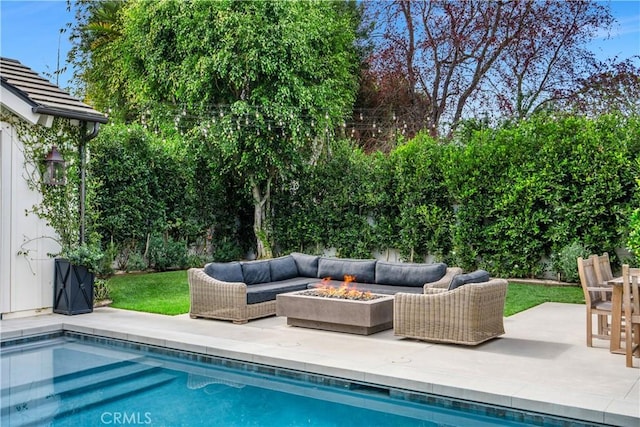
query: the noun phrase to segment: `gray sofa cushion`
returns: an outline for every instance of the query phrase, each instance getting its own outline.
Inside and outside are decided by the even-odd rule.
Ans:
[[[375,270],[376,260],[363,260],[347,259],[329,258],[321,257],[318,263],[318,277],[323,278],[330,277],[335,280],[343,280],[345,275],[354,275],[357,282],[370,283],[375,283]]]
[[[244,278],[244,282],[248,285],[252,285],[262,283],[266,283],[271,281],[271,276],[270,271],[269,260],[263,260],[259,261],[253,261],[241,262],[242,271]]]
[[[466,284],[475,283],[480,283],[489,281],[490,277],[488,272],[484,270],[476,270],[476,271],[464,274],[460,274],[455,276],[454,277],[449,285],[448,290],[452,290],[457,288]]]
[[[235,262],[218,263],[214,262],[205,265],[204,272],[211,277],[221,281],[230,282],[244,282],[244,280],[242,268],[239,262],[233,261]]]
[[[447,268],[447,265],[443,263],[427,264],[407,263],[396,263],[377,261],[375,271],[375,283],[385,285],[392,285],[412,287],[422,287],[425,283],[434,282],[445,276]]]
[[[269,261],[270,272],[271,276],[271,281],[279,281],[294,278],[298,276],[298,270],[295,261],[293,257],[289,255],[273,259]]]
[[[307,286],[309,279],[291,279],[283,281],[270,283],[256,284],[247,288],[247,304],[252,304],[275,300],[277,294],[307,289]]]
[[[310,255],[299,253],[292,253],[291,256],[293,257],[296,264],[299,276],[310,277],[318,277],[317,274],[319,256]]]

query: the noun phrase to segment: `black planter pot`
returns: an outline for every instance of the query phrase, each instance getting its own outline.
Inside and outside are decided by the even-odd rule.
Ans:
[[[53,311],[56,313],[70,315],[89,313],[93,311],[93,300],[95,275],[85,268],[87,267],[74,265],[65,259],[55,259],[54,300]]]

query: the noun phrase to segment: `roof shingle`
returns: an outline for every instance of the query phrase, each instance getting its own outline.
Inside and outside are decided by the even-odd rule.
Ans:
[[[0,76],[2,85],[32,105],[34,113],[48,114],[54,116],[103,123],[107,123],[107,117],[93,108],[70,95],[40,76],[30,68],[13,59],[0,57]]]

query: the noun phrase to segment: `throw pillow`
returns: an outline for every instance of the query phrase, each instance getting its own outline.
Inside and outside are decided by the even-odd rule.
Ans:
[[[318,264],[318,278],[323,278],[330,277],[334,280],[340,281],[344,280],[345,275],[355,276],[355,281],[362,283],[374,283],[375,277],[375,260],[363,260],[321,257]]]
[[[222,263],[218,263],[214,262],[205,265],[204,272],[211,277],[221,281],[230,282],[244,282],[242,268],[239,262],[235,262]]]
[[[459,274],[455,276],[451,281],[449,285],[448,290],[452,290],[457,288],[466,284],[475,283],[480,283],[489,281],[490,277],[488,272],[484,270],[476,270],[476,271],[464,274]]]
[[[444,277],[447,269],[447,265],[443,263],[428,264],[412,263],[398,263],[377,261],[375,271],[375,279],[377,284],[416,287],[422,287],[424,284],[437,281]]]
[[[319,258],[318,256],[310,255],[299,253],[292,253],[291,256],[293,257],[296,264],[299,276],[308,277],[317,277],[318,262]]]
[[[298,276],[298,270],[294,258],[289,255],[270,260],[269,262],[271,278],[271,281],[278,281],[290,279]]]
[[[271,278],[269,260],[263,260],[259,261],[255,261],[241,262],[242,272],[243,272],[244,282],[248,285],[270,282]]]

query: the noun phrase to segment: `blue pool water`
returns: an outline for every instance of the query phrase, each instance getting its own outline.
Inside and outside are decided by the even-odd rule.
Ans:
[[[161,426],[418,426],[570,425],[574,423],[535,414],[524,414],[493,407],[481,408],[477,405],[337,379],[198,355],[67,333],[44,340],[25,340],[2,347],[1,366],[1,426],[101,426],[136,425]]]

